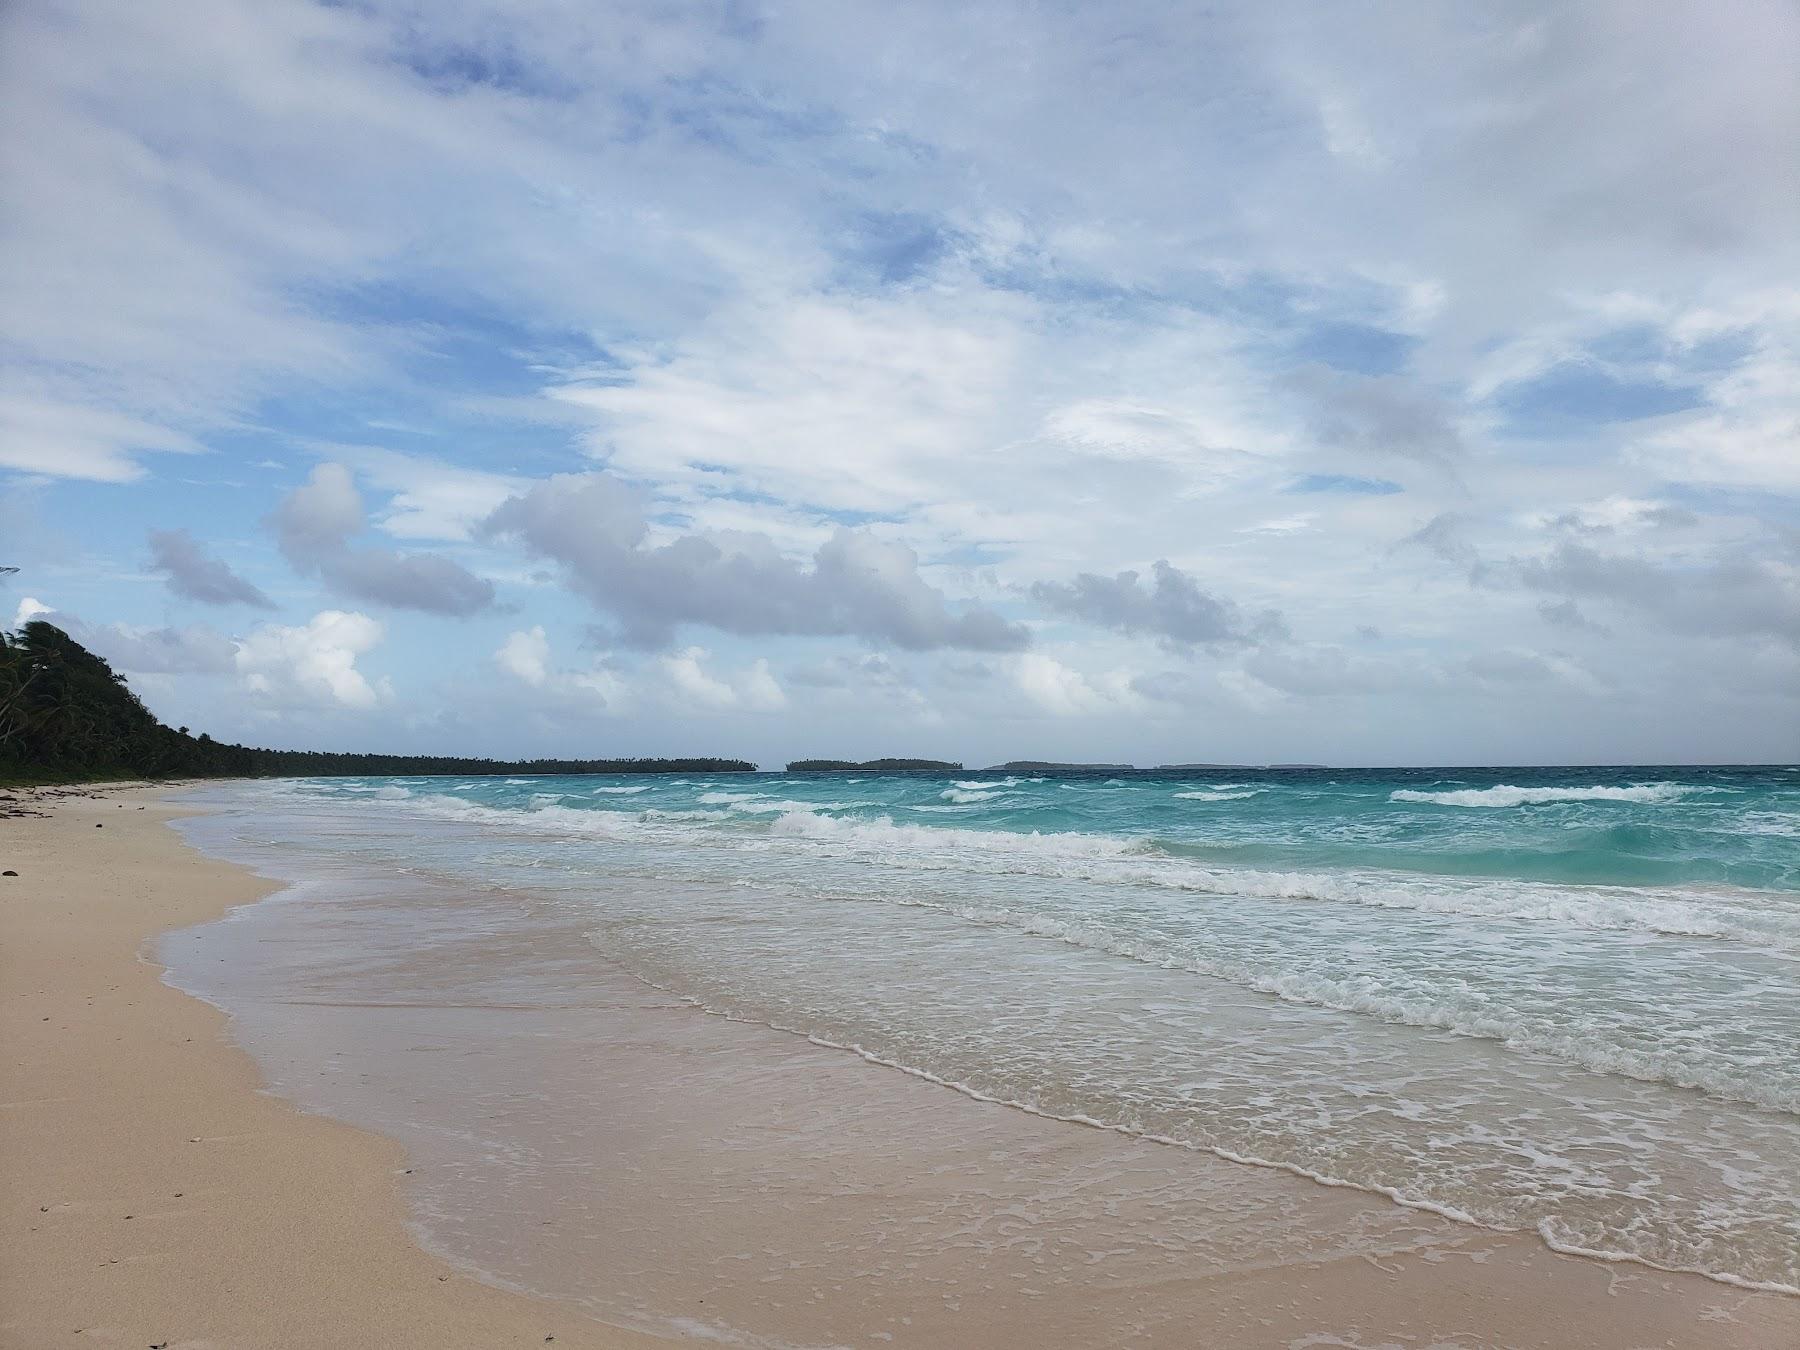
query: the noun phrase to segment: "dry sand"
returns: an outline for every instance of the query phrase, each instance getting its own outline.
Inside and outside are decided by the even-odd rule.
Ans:
[[[147,790],[50,798],[46,816],[0,820],[0,877],[0,1216],[0,1345],[21,1350],[90,1345],[181,1350],[270,1347],[607,1347],[666,1344],[601,1326],[564,1307],[480,1284],[425,1254],[410,1240],[398,1177],[406,1165],[397,1144],[291,1108],[260,1090],[252,1061],[230,1044],[221,1013],[162,984],[160,969],[138,957],[145,940],[164,929],[204,921],[271,888],[242,869],[199,857],[164,822],[177,812]]]
[[[397,1347],[616,1346],[668,1344],[599,1325],[567,1303],[520,1296],[470,1279],[418,1249],[407,1226],[400,1145],[296,1109],[260,1090],[257,1068],[232,1042],[219,1012],[168,987],[141,953],[153,934],[207,920],[272,888],[242,869],[197,855],[164,823],[179,812],[147,789],[54,798],[43,817],[0,820],[0,890],[0,1347]],[[1750,1294],[1700,1279],[1553,1255],[1530,1237],[1455,1229],[1382,1261],[1353,1257],[1262,1269],[1181,1270],[1180,1277],[1121,1291],[1078,1280],[1063,1297],[1063,1344],[1101,1345],[1133,1298],[1180,1306],[1178,1345],[1352,1347],[1800,1347],[1800,1300]],[[770,1135],[779,1148],[828,1100],[880,1104],[876,1121],[924,1112],[950,1135],[979,1145],[993,1133],[985,1183],[1004,1181],[1001,1158],[1030,1172],[1035,1154],[1099,1153],[1153,1173],[1173,1165],[1154,1147],[978,1104],[819,1050],[819,1064],[792,1079],[794,1130]],[[696,1200],[708,1226],[747,1224],[742,1243],[795,1240],[794,1231],[773,1232],[766,1202],[706,1206],[730,1188],[693,1116],[709,1117],[702,1083],[698,1097],[645,1124],[648,1147],[709,1193]],[[1270,1205],[1309,1230],[1330,1234],[1377,1200],[1258,1172]],[[1031,1343],[999,1300],[927,1332],[913,1325],[919,1343],[992,1347]],[[902,1139],[889,1207],[933,1199]],[[685,1226],[655,1264],[675,1281],[698,1232]],[[608,1079],[630,1089],[631,1057],[596,1044],[609,1055]],[[865,1307],[901,1290],[865,1290],[853,1303]],[[604,1183],[609,1147],[602,1139],[593,1157]],[[865,1228],[886,1210],[864,1207]]]

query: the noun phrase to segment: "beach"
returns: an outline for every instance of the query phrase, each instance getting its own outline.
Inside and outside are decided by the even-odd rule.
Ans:
[[[4,891],[3,1114],[0,1118],[0,1344],[22,1350],[85,1344],[128,1347],[542,1346],[619,1347],[655,1343],[597,1324],[567,1309],[485,1285],[424,1254],[411,1239],[401,1185],[406,1161],[397,1144],[294,1109],[262,1091],[255,1065],[230,1043],[221,1013],[164,985],[159,968],[141,959],[143,944],[164,930],[209,920],[272,889],[240,868],[201,858],[167,827],[175,809],[151,789],[39,798],[44,814],[0,821]]]
[[[472,870],[502,847],[490,823],[409,815],[343,810],[222,787],[183,796],[136,788],[45,800],[41,815],[0,821],[5,929],[4,1253],[0,1329],[5,1345],[332,1346],[633,1345],[688,1340],[756,1345],[1783,1346],[1800,1339],[1800,1299],[1623,1261],[1559,1254],[1532,1233],[1508,1232],[1179,1143],[1007,1106],[811,1028],[801,1034],[714,989],[710,1009],[633,944],[631,914],[593,941],[594,919],[562,898]],[[721,944],[777,968],[782,957],[706,894],[653,888],[661,906],[700,901]],[[234,1019],[164,983],[161,963]]]

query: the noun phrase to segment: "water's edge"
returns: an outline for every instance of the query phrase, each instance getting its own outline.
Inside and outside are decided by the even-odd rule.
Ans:
[[[1779,1281],[1748,1279],[1732,1272],[1657,1262],[1639,1253],[1586,1246],[1560,1238],[1547,1224],[1511,1225],[1489,1222],[1456,1207],[1290,1162],[1129,1126],[1077,1112],[1059,1112],[1025,1099],[987,1090],[981,1084],[938,1073],[852,1039],[840,1039],[769,1016],[750,1016],[678,984],[660,982],[655,976],[604,953],[599,954],[617,973],[686,1006],[731,1023],[790,1038],[903,1075],[910,1080],[949,1088],[966,1098],[1065,1125],[1079,1125],[1189,1152],[1202,1152],[1232,1164],[1270,1170],[1308,1181],[1328,1190],[1345,1189],[1495,1233],[1532,1233],[1552,1252],[1609,1262],[1625,1262],[1668,1273],[1697,1275],[1741,1289],[1800,1295],[1800,1287]],[[196,849],[249,867],[260,877],[283,884],[281,891],[235,909],[217,924],[241,922],[248,911],[305,901],[308,878],[270,869],[268,856],[255,860],[221,847],[221,833],[208,838],[205,815],[170,823]],[[243,1006],[181,973],[179,957],[170,953],[166,942],[158,945],[166,983],[221,1009],[230,1018],[234,1039],[266,1069],[264,1061],[240,1014]],[[425,1218],[416,1214],[412,1225],[423,1247],[503,1288],[528,1288],[506,1275],[472,1265],[437,1237]],[[270,1089],[297,1102],[301,1109],[345,1118],[330,1108],[306,1101],[271,1080]],[[356,873],[362,886],[377,889],[393,880],[373,866]],[[528,893],[468,877],[497,896],[522,897]],[[651,1325],[636,1323],[636,1329],[653,1330]]]

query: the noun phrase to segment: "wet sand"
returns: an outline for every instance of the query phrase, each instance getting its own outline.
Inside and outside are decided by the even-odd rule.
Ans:
[[[593,1320],[712,1339],[749,1330],[761,1343],[956,1346],[1784,1346],[1800,1343],[1800,1300],[1552,1253],[1532,1236],[1491,1233],[1282,1174],[987,1104],[806,1040],[700,1013],[627,977],[569,926],[417,877],[287,899],[162,941],[180,970],[216,969],[208,994],[240,1012],[232,1032],[284,1094],[378,1133],[303,1114],[266,1093],[214,1009],[167,988],[137,953],[152,933],[198,923],[270,889],[245,871],[186,850],[149,793],[57,803],[47,819],[0,821],[4,904],[6,1091],[0,1337],[6,1345],[99,1344],[489,1346],[642,1344]],[[417,1248],[416,1237],[461,1269],[546,1295],[527,1299],[466,1277]]]
[[[191,851],[165,823],[174,812],[151,790],[47,797],[43,816],[0,819],[0,876],[0,1345],[25,1350],[88,1345],[179,1350],[315,1347],[543,1347],[618,1347],[658,1343],[598,1325],[573,1309],[490,1287],[423,1253],[410,1237],[400,1182],[407,1164],[398,1144],[300,1111],[261,1090],[257,1067],[231,1043],[221,1013],[162,984],[160,969],[139,958],[146,940],[165,929],[201,922],[269,891],[269,883]]]

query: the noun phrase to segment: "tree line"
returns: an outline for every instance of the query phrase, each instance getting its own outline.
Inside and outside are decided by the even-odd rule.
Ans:
[[[276,750],[228,743],[161,724],[109,664],[51,623],[36,619],[13,633],[0,632],[0,780],[15,782],[85,781],[112,778],[537,774],[548,775],[669,772],[752,773],[756,766],[744,760],[713,758],[546,759],[503,762],[486,758]]]
[[[790,762],[785,766],[788,772],[819,772],[868,771],[891,772],[923,771],[930,772],[962,772],[962,763],[924,759],[902,758],[881,758],[859,762],[833,759],[803,759]]]

